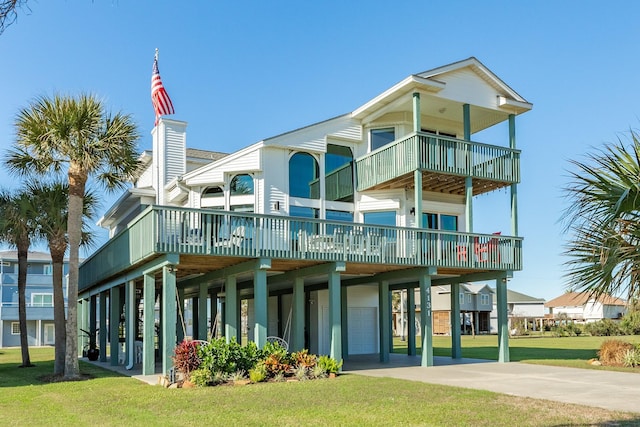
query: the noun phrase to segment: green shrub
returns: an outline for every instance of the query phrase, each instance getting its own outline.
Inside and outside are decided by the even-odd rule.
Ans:
[[[323,355],[318,358],[317,364],[327,373],[338,373],[343,364],[342,360],[338,363],[335,359],[325,355]]]
[[[635,310],[627,313],[623,316],[620,322],[620,328],[624,334],[629,335],[640,335],[640,311]]]
[[[232,374],[239,370],[249,370],[255,365],[258,353],[258,351],[254,344],[248,345],[248,350],[244,350],[243,348],[233,337],[227,345],[225,338],[221,337],[210,341],[207,345],[201,346],[199,354],[202,361],[202,365],[206,367],[212,372],[221,372],[227,374]]]
[[[623,335],[622,328],[621,330],[620,324],[610,319],[605,319],[595,322],[587,323],[585,326],[586,331],[593,336],[614,336]]]
[[[306,368],[311,369],[315,367],[317,363],[317,358],[314,354],[309,354],[307,349],[300,350],[302,351],[292,353],[291,356],[292,364],[296,367],[302,366]]]
[[[206,368],[198,368],[198,369],[191,371],[190,378],[191,382],[198,387],[202,387],[209,386],[213,381],[213,376],[210,370]]]
[[[312,368],[312,372],[311,373],[312,377],[317,379],[326,378],[327,374],[325,370],[322,366],[317,365]]]
[[[615,339],[611,339],[603,342],[600,347],[598,354],[600,362],[604,365],[613,366],[623,366],[625,361],[625,354],[630,350],[635,350],[635,347],[630,343]]]
[[[264,364],[262,363],[258,363],[255,367],[249,370],[249,377],[252,383],[256,383],[264,381],[267,377],[267,370]]]
[[[637,347],[627,350],[624,354],[623,359],[623,365],[626,367],[635,367],[640,365],[640,349]]]

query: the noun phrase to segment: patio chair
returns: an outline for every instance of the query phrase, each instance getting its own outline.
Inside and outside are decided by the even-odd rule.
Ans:
[[[245,226],[235,226],[232,230],[230,235],[228,239],[223,240],[219,241],[213,243],[213,247],[228,247],[226,248],[235,247],[240,247],[245,238],[246,228]]]
[[[286,350],[288,351],[289,346],[287,342],[287,341],[282,338],[275,336],[269,336],[265,339],[270,343],[276,343],[278,344]]]

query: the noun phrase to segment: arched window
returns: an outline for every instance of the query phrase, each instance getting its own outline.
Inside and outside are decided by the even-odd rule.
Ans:
[[[216,187],[207,187],[202,193],[201,199],[202,198],[220,198],[224,197],[224,192],[222,188],[218,186],[214,186]]]
[[[230,184],[230,196],[241,195],[250,195],[254,194],[254,183],[253,179],[250,175],[246,174],[236,175],[232,180]]]
[[[307,153],[296,153],[289,159],[289,193],[291,197],[297,197],[315,199],[320,198],[319,189],[319,167],[318,163],[314,157]]]

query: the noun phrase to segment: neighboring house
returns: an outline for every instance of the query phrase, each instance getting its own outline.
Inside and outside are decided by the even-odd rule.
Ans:
[[[627,303],[622,299],[608,295],[604,295],[597,300],[586,293],[568,292],[545,303],[545,307],[549,309],[551,318],[557,318],[562,315],[566,315],[567,319],[577,322],[593,322],[605,319],[619,319],[627,312]]]
[[[476,285],[468,283],[460,283],[458,295],[460,326],[462,333],[489,333],[489,316],[493,305],[494,293],[488,285]],[[439,335],[451,335],[451,285],[441,285],[431,287],[432,315],[432,333]],[[397,335],[407,335],[407,303],[403,292],[400,309],[394,310],[394,329]],[[414,320],[417,334],[421,335],[420,323],[421,309],[420,305],[416,303]],[[415,290],[415,298],[419,301],[419,296]],[[401,332],[404,326],[404,333]]]
[[[519,319],[524,321],[525,329],[530,327],[533,331],[539,328],[545,316],[545,300],[541,298],[536,298],[508,289],[507,292],[507,298],[509,325],[511,330],[511,319]],[[498,326],[497,305],[494,303],[491,314],[491,333],[497,333]]]
[[[517,185],[520,181],[520,150],[516,148],[515,117],[530,110],[533,106],[474,57],[408,77],[349,113],[257,142],[226,156],[201,150],[198,156],[186,148],[186,122],[161,117],[152,133],[153,151],[143,153],[141,166],[132,186],[105,214],[99,223],[110,230],[111,239],[80,266],[80,324],[93,330],[101,322],[123,325],[129,364],[134,364],[133,348],[139,335],[143,342],[143,373],[154,373],[154,346],[157,341],[164,374],[168,372],[175,343],[188,331],[181,329],[184,301],[191,298],[193,313],[189,322],[196,338],[207,339],[211,319],[221,319],[216,330],[228,339],[241,335],[240,302],[247,299],[248,337],[262,347],[268,335],[284,336],[293,351],[304,348],[340,359],[356,354],[379,353],[382,361],[389,360],[391,336],[391,290],[419,290],[416,303],[431,308],[431,286],[451,285],[457,290],[461,283],[496,280],[498,305],[506,313],[506,283],[512,272],[522,269],[522,238],[517,235]],[[500,234],[473,228],[474,197],[505,188],[512,203],[511,217]],[[493,146],[489,140],[475,141],[473,134],[498,125],[505,133],[501,144]],[[118,327],[100,328],[100,344],[117,352]],[[499,359],[508,362],[506,316],[499,341]],[[422,310],[420,324],[423,335],[431,336],[432,311]],[[433,365],[433,350],[428,339],[423,346],[422,365]],[[459,357],[460,333],[453,327],[453,356]],[[154,302],[160,301],[159,317],[155,315]]]
[[[28,252],[28,259],[26,297],[28,342],[30,346],[54,345],[54,331],[52,264],[50,254],[41,252]],[[16,251],[0,251],[0,347],[20,346],[20,334],[18,310],[18,259]],[[66,261],[63,266],[63,273],[66,277],[68,270],[68,265]],[[67,289],[65,285],[64,289],[65,305],[66,303]]]

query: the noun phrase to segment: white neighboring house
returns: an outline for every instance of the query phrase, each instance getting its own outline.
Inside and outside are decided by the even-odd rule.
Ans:
[[[606,318],[611,319],[620,319],[627,311],[627,305],[626,301],[619,298],[607,295],[601,297],[597,300],[584,293],[568,292],[560,296],[547,302],[545,305],[550,311],[550,317],[555,318],[562,314],[566,314],[569,319],[578,322],[585,323],[598,321]]]
[[[535,331],[537,319],[543,319],[545,315],[545,300],[541,298],[537,298],[507,289],[507,299],[509,326],[511,327],[511,320],[516,318],[528,320],[524,325],[528,325],[529,321],[531,322]],[[491,333],[497,333],[497,308],[495,300],[493,304],[493,309],[491,313],[490,330]]]

